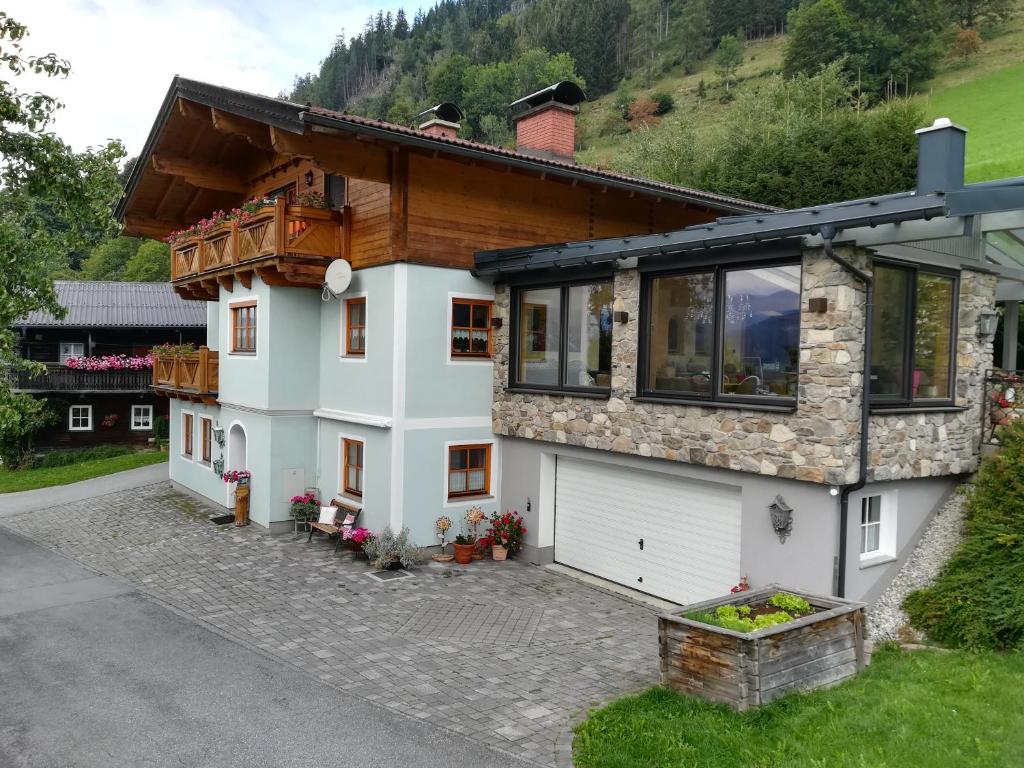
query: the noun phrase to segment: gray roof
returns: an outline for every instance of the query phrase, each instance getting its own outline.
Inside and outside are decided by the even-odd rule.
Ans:
[[[676,253],[749,243],[765,243],[821,233],[922,219],[1018,209],[1024,209],[1024,177],[970,185],[944,193],[919,194],[914,192],[898,193],[772,213],[757,213],[719,218],[715,221],[665,233],[476,252],[475,271],[476,275],[494,277],[511,273],[612,262],[624,258]]]
[[[68,311],[64,319],[56,319],[47,311],[35,311],[15,322],[15,327],[146,327],[167,328],[204,327],[206,323],[206,302],[186,301],[176,294],[169,283],[147,283],[100,281],[72,281],[58,280],[53,283],[58,300]]]

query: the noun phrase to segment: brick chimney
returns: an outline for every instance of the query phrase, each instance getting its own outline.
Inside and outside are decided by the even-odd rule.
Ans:
[[[464,119],[464,114],[458,106],[450,102],[443,102],[420,113],[416,118],[426,118],[424,122],[419,125],[420,130],[430,135],[448,139],[455,139],[461,127],[461,120]]]
[[[511,106],[516,129],[517,151],[538,157],[573,162],[575,145],[575,122],[580,103],[586,99],[584,92],[574,82],[562,81],[516,101]]]

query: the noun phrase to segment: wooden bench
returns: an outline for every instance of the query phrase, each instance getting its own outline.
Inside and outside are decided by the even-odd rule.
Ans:
[[[330,501],[330,506],[336,508],[335,518],[321,523],[319,519],[308,521],[310,531],[307,543],[311,541],[314,534],[318,531],[328,536],[336,536],[336,542],[334,550],[336,553],[340,546],[346,529],[350,532],[361,513],[360,509],[350,506],[337,499]],[[341,521],[336,520],[338,514],[342,515]]]

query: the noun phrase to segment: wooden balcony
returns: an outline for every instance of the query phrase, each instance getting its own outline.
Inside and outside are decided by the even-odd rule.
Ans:
[[[28,371],[8,369],[7,374],[12,391],[27,393],[43,393],[64,392],[87,393],[131,393],[148,392],[153,374],[148,370],[123,370],[91,371],[67,368],[62,365],[48,365],[45,372],[35,375]]]
[[[212,405],[216,403],[219,387],[219,357],[217,351],[211,351],[205,346],[192,353],[173,355],[154,355],[154,364],[152,378],[152,385],[155,392],[160,395]]]
[[[208,235],[179,242],[172,246],[171,282],[184,298],[217,300],[220,286],[231,292],[236,279],[249,288],[254,274],[270,285],[320,287],[327,267],[332,260],[345,257],[347,252],[343,212],[288,204],[280,197],[274,205],[265,207],[243,224],[227,223]]]

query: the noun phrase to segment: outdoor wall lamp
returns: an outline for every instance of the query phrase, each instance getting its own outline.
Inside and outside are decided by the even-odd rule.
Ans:
[[[304,180],[307,187],[312,186],[314,179],[314,175],[312,171],[307,171],[304,176]]]
[[[768,508],[770,513],[772,526],[781,543],[785,543],[792,530],[792,510],[780,495],[776,495],[774,502]]]
[[[224,431],[223,427],[217,426],[212,428],[214,440],[217,444],[219,446],[223,448],[225,441]]]
[[[986,309],[981,312],[979,316],[978,326],[979,330],[979,335],[986,336],[994,336],[997,330],[999,318],[998,313],[992,309]]]
[[[225,462],[223,457],[221,457],[212,461],[212,468],[214,472],[218,475],[223,475]]]

